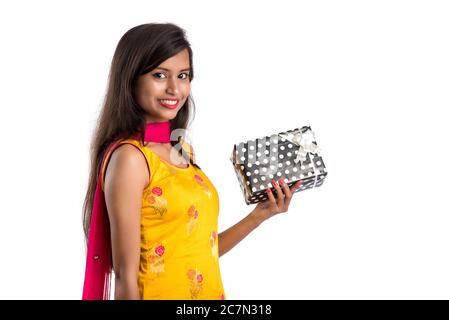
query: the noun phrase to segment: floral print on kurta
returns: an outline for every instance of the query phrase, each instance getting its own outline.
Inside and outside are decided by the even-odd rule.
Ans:
[[[164,259],[165,247],[162,245],[158,245],[158,246],[148,252],[148,256],[149,270],[154,273],[157,274],[164,272]]]
[[[219,255],[218,246],[218,236],[216,232],[214,231],[213,231],[210,236],[210,242],[212,254],[214,258],[218,259]]]
[[[163,192],[162,188],[158,187],[154,187],[151,191],[151,194],[147,197],[147,201],[148,201],[150,205],[149,207],[153,209],[155,214],[162,216],[167,212],[167,202],[165,198],[163,196]]]
[[[190,235],[191,235],[194,229],[197,224],[199,212],[195,209],[197,208],[193,205],[189,207],[187,214],[188,219],[187,224],[187,234]]]
[[[203,275],[196,269],[189,269],[187,272],[187,276],[189,280],[190,284],[190,290],[191,298],[194,299],[198,299],[202,291],[203,280]]]
[[[210,194],[210,189],[208,185],[200,175],[194,175],[194,181],[204,189],[207,193],[208,194]]]

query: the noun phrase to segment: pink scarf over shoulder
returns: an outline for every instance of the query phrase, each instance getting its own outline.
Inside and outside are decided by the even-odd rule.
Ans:
[[[91,221],[88,237],[86,266],[82,300],[108,300],[110,296],[111,268],[112,263],[111,242],[109,220],[106,205],[104,193],[101,187],[101,179],[105,158],[109,154],[118,146],[118,140],[109,145],[104,154],[98,175],[92,210]]]

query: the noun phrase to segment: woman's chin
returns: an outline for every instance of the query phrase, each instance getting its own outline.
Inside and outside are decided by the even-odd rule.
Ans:
[[[170,112],[164,112],[160,114],[156,117],[152,116],[147,116],[146,121],[149,122],[162,122],[172,120],[177,116],[177,111],[172,112],[168,111]]]
[[[179,110],[180,109],[176,109],[174,110],[169,110],[166,112],[165,112],[163,117],[166,118],[168,119],[166,120],[171,120],[175,118],[176,117]]]

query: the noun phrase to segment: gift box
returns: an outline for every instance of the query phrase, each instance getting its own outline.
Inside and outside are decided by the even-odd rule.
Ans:
[[[241,188],[243,192],[246,204],[254,204],[268,199],[266,189],[270,188],[276,198],[276,191],[271,182],[272,178],[278,181],[282,177],[289,187],[295,184],[298,180],[302,180],[302,185],[296,192],[314,188],[322,185],[327,175],[327,171],[320,153],[322,153],[316,142],[314,133],[309,125],[303,127],[235,144],[232,152],[231,159]]]

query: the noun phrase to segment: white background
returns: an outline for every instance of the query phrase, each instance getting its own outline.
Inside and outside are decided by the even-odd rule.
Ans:
[[[127,30],[139,24],[151,22],[174,22],[186,30],[194,52],[195,77],[191,87],[198,111],[190,129],[199,164],[214,183],[220,195],[219,230],[223,231],[247,215],[254,206],[246,206],[229,158],[234,143],[310,124],[314,131],[329,173],[323,186],[295,194],[288,212],[268,220],[219,260],[228,299],[449,299],[448,214],[448,133],[446,110],[449,105],[449,5],[444,1],[139,1],[79,1],[14,1],[0,4],[0,110],[2,147],[0,171],[0,259],[0,299],[80,299],[85,267],[81,213],[88,177],[88,147],[105,92],[110,63],[118,41]]]

